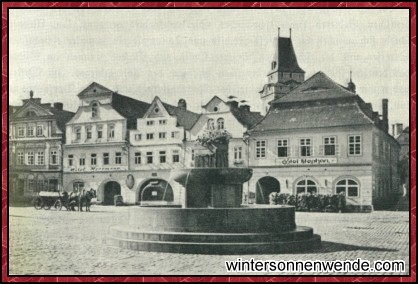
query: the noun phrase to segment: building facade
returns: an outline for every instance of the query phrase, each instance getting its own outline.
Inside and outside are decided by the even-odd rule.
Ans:
[[[143,116],[148,109],[149,104],[119,94],[97,83],[92,83],[78,95],[80,103],[79,107],[73,118],[66,125],[66,141],[63,154],[64,191],[70,191],[77,189],[96,189],[98,202],[105,205],[114,204],[114,195],[122,195],[127,201],[134,200],[136,194],[126,186],[126,182],[129,171],[129,129],[136,129],[137,118]]]
[[[284,96],[272,101],[270,110],[261,122],[249,131],[251,136],[249,145],[250,165],[254,172],[249,187],[255,197],[254,203],[268,203],[268,196],[272,191],[292,194],[305,193],[334,194],[343,193],[347,198],[347,204],[358,210],[372,210],[373,206],[378,207],[390,201],[394,194],[399,194],[399,176],[397,168],[399,144],[388,132],[388,101],[383,99],[383,119],[380,119],[378,113],[373,111],[371,104],[365,103],[355,92],[354,84],[350,79],[350,85],[346,88],[336,83],[323,73],[318,72]]]
[[[133,192],[135,192],[135,203],[143,205],[151,204],[172,205],[182,205],[183,187],[171,179],[171,170],[190,167],[192,150],[187,147],[187,141],[190,140],[190,129],[197,121],[200,115],[187,110],[187,102],[183,99],[179,100],[178,106],[173,106],[163,102],[159,97],[155,97],[145,114],[140,118],[137,119],[137,128],[130,130],[129,137],[130,146],[129,151],[129,169],[134,181],[132,187]]]
[[[74,113],[63,110],[63,104],[58,102],[52,105],[49,103],[41,103],[41,98],[33,98],[33,93],[31,90],[29,99],[23,100],[23,105],[18,107],[9,107],[10,112],[9,121],[9,180],[10,196],[11,200],[32,196],[41,190],[46,191],[54,191],[61,190],[63,182],[62,169],[62,149],[65,136],[65,123],[71,119]]]

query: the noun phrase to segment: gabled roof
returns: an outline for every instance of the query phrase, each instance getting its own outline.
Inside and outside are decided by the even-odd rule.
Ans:
[[[177,123],[181,126],[183,126],[185,130],[190,130],[199,118],[200,116],[201,115],[182,108],[167,104],[168,103],[163,103],[164,106],[171,116],[176,116],[177,118]]]
[[[332,80],[323,72],[319,71],[301,84],[297,87],[284,96],[273,101],[272,100],[272,104],[277,103],[292,102],[296,102],[316,100],[335,98],[339,98],[352,97],[356,96],[356,94],[348,90]]]
[[[250,128],[260,121],[264,117],[259,113],[261,112],[253,112],[249,111],[246,109],[241,108],[230,105],[230,108],[231,112],[234,116],[241,124],[247,128]]]
[[[254,128],[249,131],[253,132],[275,130],[300,129],[306,129],[322,127],[348,126],[351,125],[370,125],[374,123],[360,108],[354,99],[349,102],[341,103],[327,103],[316,105],[304,105],[294,106],[287,108],[271,108],[268,113],[261,122],[257,124]]]
[[[113,92],[112,97],[112,101],[111,105],[117,112],[127,119],[127,129],[136,129],[137,125],[137,119],[142,118],[147,111],[151,104],[145,102],[134,99],[117,93]]]
[[[102,93],[113,93],[113,91],[96,82],[92,82],[91,84],[81,91],[78,95],[79,97],[85,95],[96,95]],[[96,91],[99,90],[99,92]]]
[[[64,110],[60,110],[50,106],[49,109],[54,115],[55,117],[58,128],[64,133],[65,133],[66,123],[71,120],[71,119],[75,114],[76,113]]]
[[[204,108],[209,105],[212,101],[216,99],[217,100],[221,101],[221,102],[225,103],[225,101],[220,98],[219,97],[215,95],[215,96],[211,98],[213,99],[211,99],[204,105],[202,105],[202,108]]]
[[[58,109],[54,107],[49,103],[41,103],[39,98],[33,98],[25,100],[23,106],[9,106],[9,110],[16,110],[10,114],[11,119],[16,118],[20,113],[26,109],[31,105],[41,111],[44,115],[40,116],[49,116],[53,115],[58,127],[61,131],[65,133],[65,125],[75,114],[74,112]],[[35,117],[31,119],[36,119]]]
[[[285,72],[305,73],[305,71],[301,68],[300,68],[298,64],[297,59],[293,46],[291,38],[279,37],[278,44],[278,66],[276,70],[274,71]],[[277,49],[276,51],[276,57],[277,55]]]

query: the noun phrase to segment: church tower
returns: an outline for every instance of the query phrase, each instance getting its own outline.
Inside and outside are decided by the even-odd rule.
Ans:
[[[299,67],[291,38],[291,28],[289,31],[289,37],[280,37],[280,28],[278,28],[278,36],[275,42],[276,47],[274,57],[271,63],[270,70],[267,75],[268,79],[268,83],[264,85],[263,89],[259,92],[262,100],[262,114],[266,114],[270,106],[269,103],[274,100],[283,96],[303,82],[305,78],[305,71]]]

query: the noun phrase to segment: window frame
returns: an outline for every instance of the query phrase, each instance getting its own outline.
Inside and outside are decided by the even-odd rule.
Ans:
[[[301,194],[297,192],[299,188],[305,188],[305,191],[302,193],[306,194],[308,193],[312,194],[312,190],[310,193],[308,190],[309,187],[313,187],[312,183],[310,186],[308,183],[308,181],[312,181],[314,184],[316,188],[315,193],[318,194],[319,194],[319,186],[317,182],[313,179],[308,177],[304,178],[303,178],[296,181],[295,186],[295,194]],[[304,181],[306,183],[303,185],[299,185],[299,184]]]
[[[267,155],[267,140],[265,139],[258,139],[260,140],[255,140],[255,159],[265,159]],[[258,145],[259,141],[260,143],[264,142],[264,146]],[[261,155],[262,149],[264,149],[264,155]],[[260,148],[260,153],[258,153],[258,151]]]
[[[280,138],[278,139],[277,140],[277,144],[276,142],[277,148],[277,153],[276,153],[278,158],[285,158],[289,157],[289,138]],[[285,148],[286,150],[286,156],[283,156],[279,155],[280,151],[279,148]],[[286,145],[283,145],[283,142],[286,142]],[[282,145],[279,145],[280,141]]]
[[[331,135],[329,136],[323,136],[322,143],[323,141],[323,156],[333,156],[337,156],[337,136],[335,135]],[[334,146],[333,150],[334,152],[334,154],[329,154],[327,155],[326,152],[327,146]],[[325,140],[327,139],[334,139],[334,143],[332,144],[326,144]]]
[[[348,144],[347,151],[347,155],[350,156],[362,156],[363,154],[363,145],[362,147],[363,142],[362,135],[360,134],[349,134],[347,137],[347,146]],[[350,154],[350,145],[351,145],[350,141],[350,137],[354,137],[355,140],[355,137],[360,137],[360,142],[358,142],[354,141],[354,145],[359,144],[360,148],[360,153],[359,154],[353,153],[355,154]],[[354,147],[354,151],[355,153],[355,149]]]
[[[356,178],[349,176],[347,177],[341,177],[335,182],[334,189],[335,194],[339,194],[338,192],[338,188],[343,188],[345,193],[345,197],[350,198],[359,198],[360,196],[360,187],[361,189],[360,183]],[[349,192],[350,187],[353,188],[355,187],[357,191],[357,195],[355,196],[351,195],[350,197]],[[354,186],[353,184],[351,185],[349,184],[349,180],[350,180],[356,183]],[[346,183],[343,185],[339,185],[340,182],[344,182],[343,181]]]
[[[301,137],[303,138],[299,138],[299,146],[298,144],[299,150],[299,156],[302,157],[313,157],[313,141],[312,137]],[[309,150],[309,155],[303,155],[303,147],[306,147],[306,150],[310,149]],[[305,145],[302,145],[302,140],[304,141]],[[309,144],[306,144],[307,140],[309,140]]]

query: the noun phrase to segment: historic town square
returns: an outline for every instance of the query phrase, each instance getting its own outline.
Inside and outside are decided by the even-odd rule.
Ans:
[[[208,11],[200,15],[189,11],[123,10],[71,10],[20,10],[11,12],[11,31],[10,82],[8,114],[8,239],[9,275],[250,275],[410,275],[410,140],[408,98],[408,10],[390,10],[367,14],[362,11],[333,12],[307,11]],[[310,14],[326,13],[327,17],[314,17]],[[31,23],[38,28],[27,32]]]

